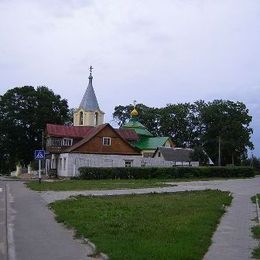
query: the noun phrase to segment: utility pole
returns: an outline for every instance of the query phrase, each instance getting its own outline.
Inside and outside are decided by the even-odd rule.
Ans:
[[[251,154],[250,167],[253,167],[253,157],[254,157],[252,152]]]
[[[221,138],[219,135],[218,140],[218,166],[221,166]]]

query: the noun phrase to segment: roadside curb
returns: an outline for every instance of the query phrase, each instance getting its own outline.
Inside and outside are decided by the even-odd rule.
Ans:
[[[107,255],[101,252],[100,253],[98,252],[97,251],[96,245],[89,240],[90,239],[84,238],[83,237],[84,242],[91,248],[92,252],[92,253],[87,256],[93,257],[91,258],[94,259],[107,260],[110,258]]]

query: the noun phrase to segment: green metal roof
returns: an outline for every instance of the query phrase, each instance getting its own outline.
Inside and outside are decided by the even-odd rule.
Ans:
[[[126,128],[134,130],[138,135],[143,136],[152,136],[150,137],[154,136],[148,131],[144,125],[139,122],[136,118],[131,118],[129,121],[129,122],[122,126],[122,128]]]
[[[162,147],[169,138],[170,137],[144,137],[142,138],[134,144],[134,146],[142,150],[154,150],[158,148],[158,147]]]

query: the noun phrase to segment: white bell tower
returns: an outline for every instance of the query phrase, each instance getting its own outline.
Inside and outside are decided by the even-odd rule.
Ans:
[[[105,113],[100,110],[98,103],[92,83],[93,78],[92,73],[93,68],[94,67],[90,66],[90,71],[89,82],[86,90],[79,107],[75,112],[74,114],[73,121],[74,126],[96,126],[100,125],[104,123],[104,115]]]

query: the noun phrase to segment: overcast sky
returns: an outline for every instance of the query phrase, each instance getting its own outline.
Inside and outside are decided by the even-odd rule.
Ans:
[[[135,100],[148,106],[161,107],[169,103],[193,102],[199,99],[210,101],[217,99],[226,99],[245,102],[253,118],[252,126],[255,131],[252,140],[255,146],[254,154],[260,157],[260,0],[133,0],[129,1],[107,0],[0,0],[0,94],[4,94],[10,88],[26,85],[45,85],[68,100],[70,107],[78,107],[87,86],[90,65],[94,66],[93,83],[101,109],[106,113],[106,122],[111,122],[114,107],[119,104],[128,105]]]

